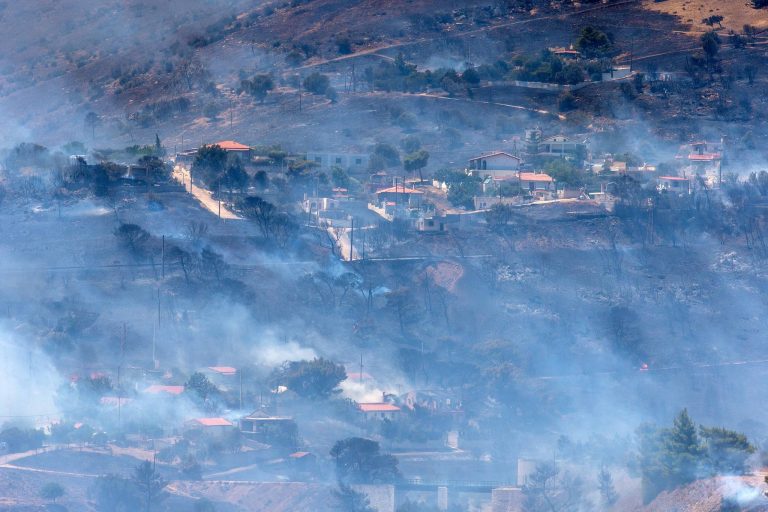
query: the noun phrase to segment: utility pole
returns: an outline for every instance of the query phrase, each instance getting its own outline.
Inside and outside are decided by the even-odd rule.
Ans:
[[[244,409],[243,408],[243,376],[242,378],[243,369],[239,367],[238,371],[239,379],[239,398],[240,410]]]
[[[126,322],[123,322],[123,328],[121,342],[121,347],[120,345],[121,353],[120,357],[121,365],[124,361],[124,356],[126,340],[127,329]]]
[[[161,260],[161,271],[162,279],[164,279],[165,275],[165,271],[164,273],[165,267],[165,235],[162,235],[162,239]]]
[[[118,424],[120,431],[121,429],[121,390],[121,366],[119,365],[117,369],[117,388],[118,410]]]
[[[232,134],[233,130],[233,100],[230,99],[230,131]]]
[[[360,371],[359,378],[361,385],[363,381],[363,367],[364,369],[363,362],[363,356],[361,352],[360,359]]]
[[[353,254],[354,232],[354,217],[350,218],[351,223],[350,238],[350,242],[349,261],[353,261]]]

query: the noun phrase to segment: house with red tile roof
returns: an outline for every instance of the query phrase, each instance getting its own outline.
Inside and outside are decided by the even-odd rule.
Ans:
[[[400,407],[390,403],[382,402],[378,402],[376,403],[359,403],[358,408],[364,416],[366,418],[379,420],[395,418],[401,411]]]
[[[187,431],[197,431],[209,436],[220,437],[226,435],[234,429],[234,424],[226,419],[219,417],[203,417],[201,418],[195,418],[186,422],[185,427]]]
[[[168,395],[177,396],[182,394],[185,389],[183,385],[160,385],[156,384],[150,386],[144,390],[144,393],[154,395]]]

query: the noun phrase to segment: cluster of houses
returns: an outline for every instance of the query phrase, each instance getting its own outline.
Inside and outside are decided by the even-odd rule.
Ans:
[[[329,193],[305,195],[300,205],[308,224],[324,228],[353,228],[354,220],[370,223],[370,213],[387,222],[404,221],[413,229],[422,232],[439,232],[481,225],[484,217],[483,212],[499,203],[513,205],[545,203],[562,200],[596,201],[605,207],[606,187],[592,193],[584,189],[570,189],[536,166],[553,158],[562,158],[587,171],[600,175],[608,186],[613,178],[630,177],[645,185],[674,193],[688,193],[701,181],[715,187],[721,180],[722,143],[699,142],[683,146],[676,158],[681,175],[660,175],[656,166],[647,163],[633,165],[614,155],[590,155],[588,140],[566,136],[561,134],[545,137],[541,128],[526,129],[522,139],[513,139],[511,148],[483,153],[468,159],[466,166],[460,171],[480,182],[479,191],[472,201],[473,208],[454,207],[447,203],[446,197],[450,184],[436,180],[428,182],[382,171],[367,175],[370,158],[367,154],[308,152],[304,155],[289,157],[310,162],[323,172],[339,168],[356,177],[365,176],[363,187],[353,192],[337,186]],[[221,141],[216,143],[227,152],[253,158],[251,147],[235,141]],[[176,162],[190,164],[196,151],[177,154]],[[569,55],[570,49],[556,49],[565,56]]]

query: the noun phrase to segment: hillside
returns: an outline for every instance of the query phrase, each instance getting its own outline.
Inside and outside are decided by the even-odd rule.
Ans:
[[[738,78],[729,91],[709,90],[625,98],[617,85],[599,84],[576,93],[578,109],[558,118],[558,97],[497,84],[480,84],[467,95],[446,99],[444,91],[431,91],[429,96],[367,90],[365,71],[403,53],[407,61],[425,69],[491,64],[501,58],[538,54],[544,47],[572,45],[583,26],[592,25],[611,32],[622,61],[635,61],[641,70],[683,71],[685,60],[698,46],[697,36],[707,27],[680,19],[666,5],[662,15],[657,6],[625,1],[598,5],[537,7],[529,12],[509,6],[486,7],[482,2],[432,8],[430,1],[391,3],[383,9],[374,2],[317,0],[287,6],[230,2],[197,2],[178,10],[175,4],[144,6],[139,2],[99,3],[86,25],[66,20],[76,9],[61,1],[46,10],[33,30],[20,30],[25,24],[16,22],[34,15],[28,4],[6,4],[0,22],[14,38],[15,50],[0,57],[5,70],[0,83],[0,108],[5,115],[5,141],[36,140],[53,146],[78,139],[91,148],[129,145],[149,140],[158,132],[169,147],[180,149],[225,136],[258,144],[279,143],[294,151],[328,149],[366,151],[374,141],[401,138],[403,132],[430,135],[430,149],[438,166],[462,160],[477,144],[507,146],[515,126],[542,125],[546,131],[583,133],[596,128],[626,141],[646,132],[659,143],[685,141],[696,133],[718,130],[724,119],[738,150],[748,135],[751,148],[764,130],[745,130],[742,97],[753,89],[738,79],[746,62],[760,66],[762,54],[749,48],[736,51],[723,49],[724,61]],[[296,90],[301,79],[316,70],[328,74],[339,97],[335,102]],[[241,78],[271,72],[277,83],[264,104],[239,91]],[[752,101],[747,114],[759,126],[763,104]],[[714,110],[725,93],[731,110],[725,118]],[[57,45],[45,45],[45,34],[57,33]],[[96,125],[85,125],[87,112],[99,115]],[[418,114],[406,123],[399,121],[402,111]],[[744,17],[754,11],[745,6],[740,11]],[[311,147],[295,141],[313,140]]]
[[[527,504],[505,512],[568,510],[725,512],[768,509],[761,478],[768,460],[768,413],[763,410],[768,280],[768,105],[764,97],[768,11],[717,1],[263,0],[38,0],[0,3],[0,22],[9,50],[0,54],[0,371],[0,509],[15,512],[137,510],[196,512],[253,510],[335,510],[371,512],[351,485],[377,484],[387,512],[432,512],[444,487],[455,512],[490,510],[496,493]],[[48,483],[61,484],[65,494],[42,492]]]

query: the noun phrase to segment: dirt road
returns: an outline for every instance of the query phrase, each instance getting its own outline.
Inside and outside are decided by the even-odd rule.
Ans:
[[[205,208],[214,214],[225,220],[242,220],[239,216],[221,204],[221,202],[213,198],[212,193],[191,183],[190,171],[182,166],[176,165],[173,171],[173,177],[184,186],[186,190],[192,194]]]
[[[569,17],[582,15],[595,11],[617,7],[629,4],[638,3],[638,0],[625,0],[619,2],[591,7],[568,13],[564,13],[507,22],[462,32],[442,32],[436,35],[413,40],[393,43],[360,50],[347,55],[317,61],[289,70],[293,72],[297,70],[308,69],[324,65],[376,54],[381,51],[426,43],[442,39],[448,36],[456,38],[470,36],[523,24],[550,19],[564,19]]]

